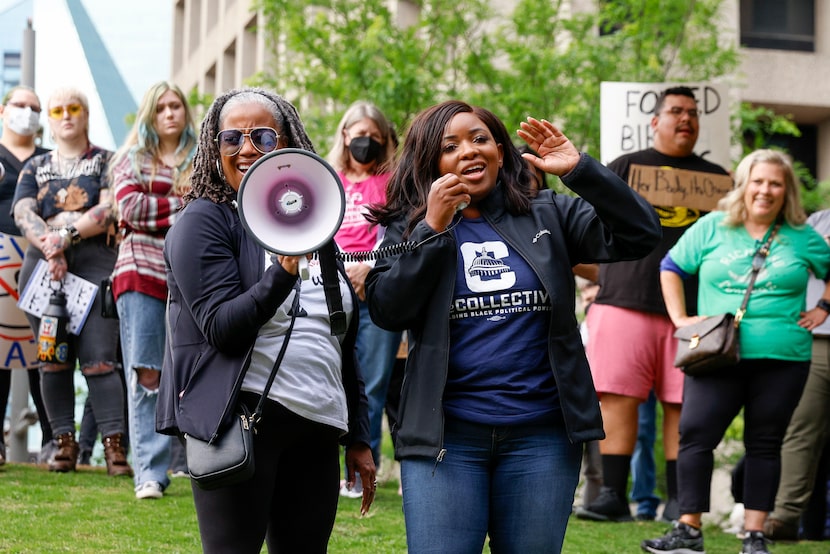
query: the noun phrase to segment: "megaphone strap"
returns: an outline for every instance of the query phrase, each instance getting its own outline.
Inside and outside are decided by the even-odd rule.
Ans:
[[[343,335],[347,329],[347,322],[346,315],[343,309],[342,300],[340,292],[335,243],[330,240],[320,247],[318,251],[325,295],[330,317],[331,335]]]

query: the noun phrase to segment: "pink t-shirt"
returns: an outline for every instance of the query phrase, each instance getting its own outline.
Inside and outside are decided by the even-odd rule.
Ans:
[[[385,203],[385,197],[386,185],[390,177],[389,173],[375,175],[359,183],[351,183],[342,173],[338,173],[344,187],[346,203],[343,221],[335,237],[337,243],[345,252],[371,251],[377,242],[379,227],[375,225],[370,225],[363,215],[369,205]]]

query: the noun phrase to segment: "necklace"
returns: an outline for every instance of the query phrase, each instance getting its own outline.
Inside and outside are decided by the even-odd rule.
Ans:
[[[65,157],[56,150],[55,152],[57,157],[58,169],[61,177],[68,179],[75,176],[80,160],[80,154],[73,157]]]

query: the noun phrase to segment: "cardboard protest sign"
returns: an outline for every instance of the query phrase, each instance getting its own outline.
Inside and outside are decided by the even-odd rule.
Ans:
[[[707,211],[711,211],[715,209],[719,200],[733,189],[733,181],[729,176],[703,172],[691,171],[662,167],[632,164],[629,169],[629,185],[654,206],[682,206]]]
[[[601,151],[600,155],[602,163],[607,164],[621,155],[653,147],[653,134],[650,124],[657,99],[661,91],[672,86],[687,86],[693,90],[698,103],[700,130],[694,153],[729,170],[731,166],[730,153],[730,130],[728,96],[728,89],[722,85],[710,83],[647,83],[625,82],[601,82]]]

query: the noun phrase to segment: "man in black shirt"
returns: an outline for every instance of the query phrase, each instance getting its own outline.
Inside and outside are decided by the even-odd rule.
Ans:
[[[595,385],[600,398],[606,438],[600,442],[604,485],[595,501],[577,511],[579,518],[606,521],[623,521],[631,519],[626,493],[631,461],[638,435],[638,408],[653,389],[663,408],[663,431],[668,497],[663,516],[670,519],[676,510],[677,479],[676,474],[683,375],[673,364],[676,351],[675,329],[666,312],[659,282],[659,263],[684,231],[703,214],[700,210],[677,206],[654,206],[660,216],[663,233],[662,241],[647,257],[634,261],[600,265],[599,292],[587,318],[590,337],[587,348]],[[658,98],[651,122],[654,139],[654,147],[618,157],[608,167],[627,181],[632,164],[644,165],[728,175],[727,171],[693,153],[699,132],[699,112],[693,91],[687,87],[673,87],[663,91]],[[690,314],[696,313],[697,281],[686,283],[687,303]]]

